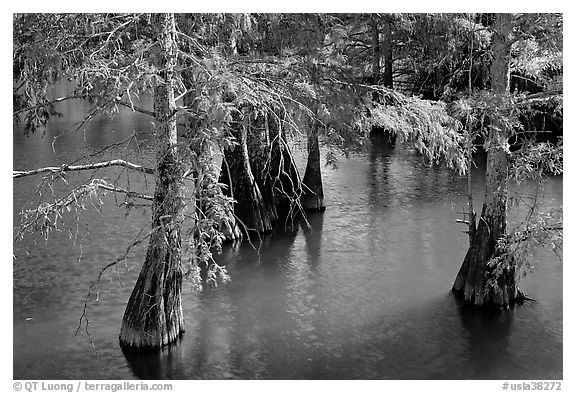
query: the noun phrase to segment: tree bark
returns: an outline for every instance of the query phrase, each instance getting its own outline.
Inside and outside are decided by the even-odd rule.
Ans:
[[[371,18],[371,35],[372,57],[372,79],[371,83],[375,85],[379,83],[380,79],[380,63],[381,55],[379,37],[379,33],[378,18],[375,14]]]
[[[393,60],[391,24],[390,16],[386,16],[384,20],[383,29],[383,33],[382,52],[384,59],[384,72],[382,81],[384,86],[391,89],[393,88]]]
[[[238,143],[234,148],[225,151],[220,182],[228,185],[230,194],[235,200],[234,210],[235,216],[245,225],[240,225],[244,231],[251,230],[261,233],[271,232],[274,218],[269,209],[267,209],[259,187],[255,179],[251,166],[248,148],[249,116],[249,112],[245,111],[243,120],[238,113],[233,114],[234,120],[236,124],[233,128],[233,133]]]
[[[480,220],[474,234],[468,251],[453,286],[453,291],[467,303],[478,305],[507,306],[515,302],[521,297],[521,293],[518,289],[515,271],[512,267],[506,269],[499,279],[496,287],[487,287],[487,274],[491,273],[487,263],[497,254],[496,245],[498,240],[506,235],[508,159],[507,134],[506,124],[500,121],[494,115],[493,124],[489,131],[488,143],[485,196]],[[510,14],[497,14],[494,27],[495,31],[492,46],[494,55],[491,67],[491,88],[494,93],[503,96],[509,94],[509,78],[512,19]]]
[[[325,211],[323,188],[320,160],[319,138],[318,138],[320,123],[318,117],[320,104],[317,99],[314,104],[314,117],[311,121],[311,126],[308,133],[307,148],[308,153],[306,170],[302,181],[303,187],[303,193],[300,202],[304,210],[313,211]],[[318,85],[320,76],[319,71],[316,65],[311,64],[312,81],[316,87]]]
[[[274,114],[268,114],[267,128],[270,144],[270,160],[266,181],[273,192],[274,199],[274,203],[280,215],[291,212],[300,198],[301,191],[301,180],[300,175],[294,161],[291,150],[288,145],[284,128],[283,130],[281,120],[285,115],[284,110],[279,110]]]
[[[383,82],[384,86],[392,89],[392,55],[391,46],[390,23],[388,17],[384,20],[384,42],[380,43],[379,16],[373,13],[370,21],[371,25],[372,68],[371,83],[377,85]],[[378,126],[372,125],[370,133],[375,134],[382,133],[386,136],[389,143],[394,145],[396,140],[397,135],[389,131]],[[377,103],[382,104],[383,98],[380,91],[372,91],[372,100]],[[380,65],[383,51],[385,59],[385,73],[382,79]]]
[[[145,261],[127,305],[120,333],[120,344],[124,347],[140,349],[145,348],[158,348],[172,343],[177,340],[184,330],[184,324],[181,300],[182,282],[181,251],[181,236],[180,231],[184,206],[182,180],[183,170],[178,158],[174,90],[175,69],[177,62],[177,48],[174,14],[162,14],[157,16],[157,23],[161,26],[160,33],[161,61],[159,65],[161,81],[156,87],[154,101],[155,116],[159,125],[156,138],[157,152],[157,177],[152,212],[152,226],[154,230],[151,235]]]
[[[320,153],[318,135],[318,125],[316,120],[314,126],[310,131],[308,137],[307,146],[308,154],[306,170],[302,183],[303,183],[304,192],[301,201],[302,206],[305,210],[320,211],[325,210],[323,188],[320,161]]]
[[[273,223],[278,220],[278,213],[275,202],[273,184],[270,180],[269,165],[270,152],[272,148],[270,139],[269,126],[271,113],[267,113],[262,116],[257,116],[257,119],[252,118],[250,122],[251,126],[247,136],[247,145],[251,168],[257,185],[261,193],[265,213]]]

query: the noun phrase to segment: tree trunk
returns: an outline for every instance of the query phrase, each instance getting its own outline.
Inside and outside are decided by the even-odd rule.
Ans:
[[[248,144],[249,113],[244,113],[244,120],[240,119],[240,114],[234,114],[236,125],[234,127],[234,135],[239,145],[237,145],[232,149],[225,151],[220,182],[228,185],[230,194],[236,201],[234,208],[234,212],[238,219],[242,222],[241,226],[244,231],[249,230],[253,230],[259,233],[271,232],[274,218],[270,210],[266,208],[262,195],[253,174],[249,157]]]
[[[159,65],[161,81],[156,88],[154,102],[156,119],[159,125],[156,138],[157,150],[157,177],[152,212],[152,232],[149,243],[145,261],[127,305],[120,333],[120,343],[123,347],[140,348],[158,348],[174,342],[184,332],[184,324],[181,300],[182,280],[181,255],[181,237],[180,233],[183,211],[182,167],[178,160],[174,89],[174,75],[177,59],[176,28],[173,14],[162,14],[157,16],[161,29],[160,34],[161,60]]]
[[[371,16],[371,36],[372,58],[372,68],[371,83],[377,85],[384,81],[384,86],[392,89],[392,60],[390,28],[390,23],[388,19],[385,20],[384,28],[385,36],[384,45],[381,46],[379,34],[379,18],[376,14]],[[397,135],[384,128],[378,126],[372,125],[370,134],[378,134],[382,133],[387,139],[390,144],[394,145],[396,140]],[[377,103],[382,104],[383,102],[382,93],[379,91],[372,91],[372,100]],[[385,61],[385,72],[383,81],[381,76],[380,65],[382,54],[382,50],[384,51]]]
[[[269,130],[269,119],[270,113],[265,113],[264,116],[260,115],[255,118],[251,118],[250,125],[251,123],[250,131],[247,136],[247,145],[251,168],[257,185],[262,196],[263,204],[266,214],[272,222],[277,221],[278,217],[274,196],[273,185],[269,180],[268,166],[270,155],[271,146]]]
[[[221,167],[216,167],[219,160],[212,151],[216,148],[218,157],[222,156],[221,148],[204,132],[199,132],[203,122],[194,116],[188,116],[185,122],[187,143],[189,148],[191,170],[187,177],[192,179],[192,184],[186,184],[192,197],[187,207],[189,217],[195,212],[190,209],[196,209],[196,217],[200,217],[213,220],[222,234],[227,240],[236,241],[242,239],[242,233],[239,225],[234,218],[232,205],[225,206],[225,218],[215,217],[214,211],[219,215],[223,213],[221,209],[214,209],[214,198],[223,194],[222,189],[216,184],[221,175]],[[187,89],[192,92],[185,95],[182,104],[193,112],[203,110],[198,105],[197,97],[201,92],[201,87],[197,87],[191,67],[182,72],[182,78]]]
[[[516,302],[522,294],[518,289],[515,271],[512,267],[505,269],[498,282],[496,287],[487,286],[487,275],[491,272],[487,262],[497,255],[496,245],[498,240],[506,234],[508,158],[507,147],[507,126],[494,115],[493,124],[489,131],[488,143],[485,196],[480,220],[472,238],[470,246],[453,286],[453,291],[463,298],[465,302],[478,305],[506,306]],[[491,68],[491,88],[494,93],[500,95],[509,95],[509,76],[512,23],[510,14],[497,14],[494,27],[495,31],[492,44],[494,55]]]
[[[307,146],[308,154],[306,170],[302,181],[304,192],[301,201],[301,205],[305,210],[318,211],[325,211],[320,159],[320,153],[318,136],[319,128],[319,122],[317,118],[313,120],[313,124],[308,135]]]
[[[382,52],[384,59],[384,64],[383,85],[388,88],[393,89],[393,55],[392,46],[391,25],[392,23],[389,16],[385,18],[383,28],[383,34],[384,38],[382,44]]]
[[[301,187],[301,179],[297,168],[294,162],[293,156],[287,142],[284,129],[282,127],[281,120],[285,114],[279,110],[275,115],[268,114],[267,127],[271,150],[270,154],[271,158],[267,172],[267,181],[273,191],[274,198],[274,202],[280,214],[290,214],[299,202],[302,190]]]
[[[371,19],[371,36],[372,58],[372,79],[371,83],[375,85],[379,83],[380,79],[380,62],[381,56],[379,38],[379,34],[378,17],[374,14]]]

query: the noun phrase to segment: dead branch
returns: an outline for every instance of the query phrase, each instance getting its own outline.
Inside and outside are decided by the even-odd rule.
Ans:
[[[535,93],[524,96],[520,98],[517,102],[517,104],[522,105],[526,105],[530,104],[534,102],[545,101],[557,98],[562,98],[563,96],[562,91],[545,91],[543,92]]]
[[[118,159],[108,161],[82,165],[67,165],[65,164],[59,167],[48,167],[40,168],[28,171],[13,171],[13,178],[19,178],[47,172],[62,172],[77,171],[90,170],[113,166],[121,166],[140,172],[148,174],[154,174],[154,170],[143,166],[119,159]]]
[[[59,219],[64,211],[70,211],[75,205],[75,209],[84,209],[83,201],[97,196],[95,193],[97,189],[102,189],[115,192],[125,193],[129,197],[139,198],[152,201],[154,197],[116,187],[101,179],[94,179],[89,183],[81,186],[73,190],[63,197],[54,201],[53,203],[43,203],[34,209],[22,212],[23,218],[22,222],[15,230],[14,239],[23,239],[24,233],[39,230],[47,237],[50,230],[57,228],[57,223]],[[100,205],[103,203],[98,199]],[[92,204],[94,207],[98,208],[96,205]]]
[[[142,113],[151,116],[151,117],[155,117],[155,113],[152,111],[144,109],[127,102],[121,101],[116,101],[117,103],[118,104],[131,109],[133,111]]]
[[[97,187],[103,189],[115,192],[125,193],[128,197],[143,199],[153,201],[153,196],[151,196],[135,192],[103,183],[96,183]]]

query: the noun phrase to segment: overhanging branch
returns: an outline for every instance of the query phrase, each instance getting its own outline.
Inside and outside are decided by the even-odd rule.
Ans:
[[[100,199],[97,193],[98,189],[126,194],[128,198],[137,198],[152,201],[154,197],[117,187],[101,179],[92,179],[89,183],[75,188],[62,198],[58,199],[51,203],[40,203],[36,208],[29,210],[25,210],[21,212],[22,219],[21,223],[14,231],[14,239],[22,239],[26,233],[40,232],[47,238],[50,231],[58,229],[63,213],[73,211],[78,215],[81,210],[85,210],[85,204],[91,204],[96,208],[103,203]]]
[[[535,230],[527,230],[517,233],[512,236],[511,243],[518,243],[526,241],[533,237]],[[563,231],[563,225],[560,223],[544,227],[538,229],[538,231],[547,232],[559,231]]]
[[[128,197],[137,198],[153,201],[154,198],[151,196],[135,192],[121,188],[112,186],[108,184],[98,183],[97,186],[99,188],[115,192],[125,193]]]
[[[129,103],[122,101],[116,101],[118,104],[131,109],[133,111],[139,112],[150,116],[153,117],[155,117],[155,113],[152,111],[141,108],[130,103]]]
[[[48,167],[40,168],[28,171],[13,171],[13,178],[19,178],[49,172],[63,172],[76,171],[91,170],[113,166],[121,166],[140,172],[148,174],[154,174],[154,170],[143,166],[119,159],[118,159],[96,163],[80,165],[63,165],[59,167]]]
[[[73,95],[58,98],[54,99],[55,100],[45,102],[29,107],[22,108],[13,112],[13,116],[19,115],[21,113],[35,110],[40,108],[45,107],[59,103],[68,100],[75,99],[79,99],[83,98],[83,97],[77,94],[71,94]]]
[[[535,102],[541,101],[545,101],[557,98],[563,98],[563,94],[562,91],[545,91],[543,92],[535,93],[527,95],[518,100],[516,104],[522,105],[526,105]]]

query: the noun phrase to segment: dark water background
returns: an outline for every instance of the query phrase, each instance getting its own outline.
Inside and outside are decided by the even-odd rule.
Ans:
[[[311,231],[297,224],[292,230],[280,230],[264,241],[259,255],[247,244],[238,249],[226,248],[218,259],[227,266],[232,282],[197,294],[185,283],[183,302],[187,330],[178,346],[158,354],[123,354],[117,342],[122,315],[146,252],[142,246],[131,253],[126,264],[104,276],[98,302],[91,300],[88,307],[89,329],[98,352],[93,351],[84,329],[75,335],[87,290],[102,267],[122,254],[141,228],[146,226],[150,214],[135,211],[126,217],[124,208],[116,207],[113,195],[102,198],[106,207],[100,212],[89,206],[77,224],[72,214],[66,218],[72,231],[53,234],[47,244],[37,236],[14,245],[13,279],[14,379],[244,378],[293,379],[562,379],[563,330],[562,263],[550,253],[538,252],[533,259],[536,270],[522,281],[521,288],[538,301],[503,312],[490,313],[462,308],[449,291],[466,252],[467,237],[455,220],[465,205],[465,180],[442,168],[426,168],[415,153],[401,146],[391,147],[376,139],[368,151],[340,161],[338,169],[323,168],[327,211],[310,216]],[[53,137],[81,118],[86,107],[78,103],[59,108],[69,116],[52,121],[46,135],[24,136],[21,128],[13,128],[14,170],[66,163],[123,139],[136,130],[140,140],[151,139],[150,118],[125,112],[113,119],[99,118],[84,130],[66,132],[52,144]],[[18,223],[18,213],[33,196],[39,177],[14,180],[14,224]],[[551,179],[545,187],[545,207],[562,207],[562,176]],[[131,186],[152,194],[153,178],[130,174]],[[132,143],[122,154],[151,164],[151,155],[145,145],[139,153]],[[483,197],[482,158],[473,178],[477,203]],[[98,170],[96,177],[112,180],[127,173],[119,169]],[[88,174],[70,174],[69,183],[78,185]],[[523,214],[512,211],[511,226]],[[59,185],[55,192],[63,192],[67,187]]]

